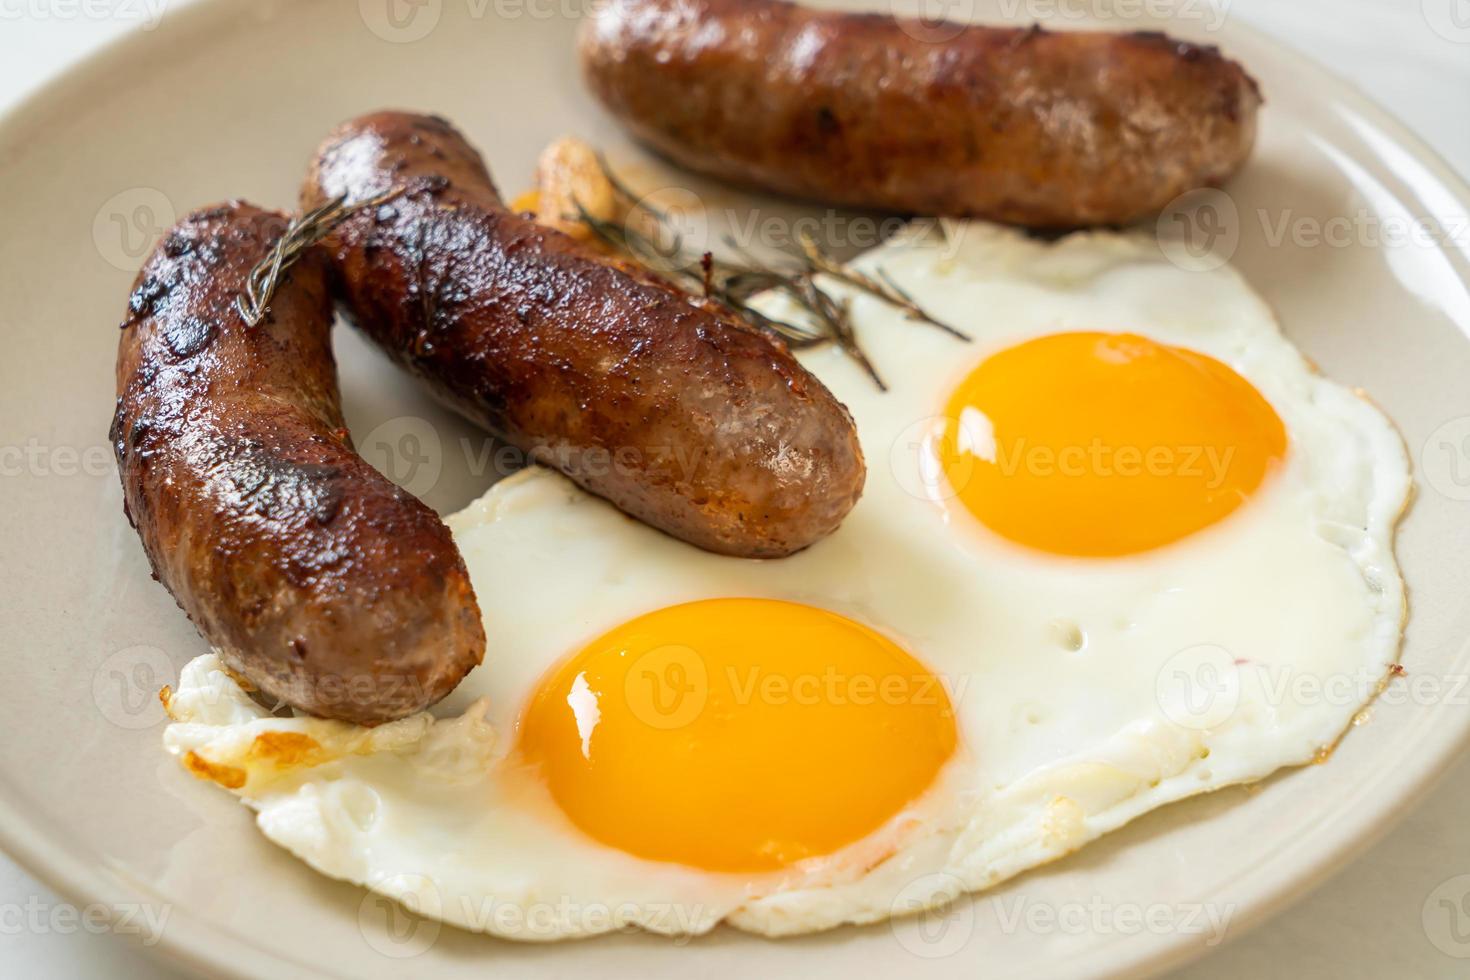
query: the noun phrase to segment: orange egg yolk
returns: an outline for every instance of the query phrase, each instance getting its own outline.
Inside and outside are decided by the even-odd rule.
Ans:
[[[540,776],[561,809],[586,835],[636,856],[722,872],[762,872],[835,851],[878,830],[927,789],[956,746],[956,728],[949,694],[939,679],[893,642],[864,625],[828,611],[786,601],[724,597],[688,603],[650,612],[605,633],[545,677],[520,717],[517,752]]]
[[[1044,336],[997,353],[981,363],[954,392],[945,411],[945,429],[935,448],[948,491],[988,528],[1016,543],[1056,554],[1092,557],[1127,555],[1169,544],[1223,519],[1247,500],[1285,455],[1287,438],[1280,418],[1254,387],[1229,367],[1208,356],[1131,334],[1076,332]]]

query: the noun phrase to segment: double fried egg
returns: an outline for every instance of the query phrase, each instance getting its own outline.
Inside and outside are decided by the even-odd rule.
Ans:
[[[436,710],[373,729],[267,712],[209,654],[189,664],[170,697],[166,746],[192,771],[240,796],[266,836],[327,875],[356,882],[462,927],[520,939],[559,939],[633,927],[674,935],[703,933],[721,921],[768,936],[801,933],[916,911],[1056,859],[1159,805],[1323,757],[1393,671],[1405,603],[1391,538],[1409,490],[1408,461],[1393,426],[1366,400],[1318,375],[1281,334],[1268,308],[1231,269],[1181,270],[1147,238],[1090,232],[1047,244],[981,222],[913,229],[855,262],[855,270],[893,283],[968,340],[834,281],[886,390],[837,349],[805,351],[801,358],[853,412],[870,468],[865,496],[836,534],[790,559],[757,562],[707,554],[634,522],[554,472],[534,467],[501,482],[449,522],[468,565],[491,638],[485,662]],[[800,312],[772,297],[764,311],[783,320]]]

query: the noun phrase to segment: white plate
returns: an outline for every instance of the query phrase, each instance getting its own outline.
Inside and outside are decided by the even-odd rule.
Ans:
[[[482,148],[507,192],[527,184],[537,149],[564,131],[589,137],[626,164],[639,156],[577,86],[570,41],[580,0],[362,0],[358,3],[272,1],[191,6],[82,65],[0,122],[0,207],[8,228],[0,247],[0,328],[9,351],[0,366],[0,627],[5,633],[0,709],[7,731],[0,767],[0,845],[76,900],[169,912],[160,948],[218,976],[462,976],[591,973],[609,977],[892,974],[919,967],[929,976],[1104,976],[1158,969],[1203,951],[1207,936],[1179,926],[1195,907],[1229,917],[1232,937],[1310,886],[1389,826],[1466,741],[1470,571],[1463,559],[1470,536],[1470,230],[1470,190],[1411,135],[1337,79],[1236,24],[1178,23],[1175,31],[1220,44],[1260,78],[1269,100],[1257,159],[1230,190],[1240,236],[1233,261],[1279,310],[1290,336],[1334,378],[1364,387],[1400,426],[1420,470],[1420,495],[1401,527],[1398,552],[1412,593],[1404,660],[1411,674],[1349,736],[1328,764],[1162,810],[1064,861],[960,906],[930,934],[881,926],[773,943],[725,930],[682,946],[636,934],[543,948],[506,944],[401,917],[356,889],[323,879],[263,840],[234,799],[186,775],[160,751],[155,689],[205,646],[149,571],[126,521],[107,447],[115,334],[132,274],[159,230],[191,207],[233,195],[288,206],[310,149],[337,120],[386,104],[431,109],[456,120]],[[470,432],[344,330],[337,341],[349,421],[371,454],[379,424],[406,416],[425,418],[446,447]],[[485,488],[456,452],[426,498],[440,510],[454,510]],[[1161,931],[1128,918],[1157,905],[1177,924]],[[751,200],[691,180],[706,200],[742,207]],[[1398,233],[1425,218],[1447,233],[1402,242]]]

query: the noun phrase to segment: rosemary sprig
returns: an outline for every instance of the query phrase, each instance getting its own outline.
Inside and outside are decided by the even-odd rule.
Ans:
[[[361,210],[382,205],[405,192],[407,188],[396,187],[352,205],[347,205],[345,193],[301,215],[293,216],[266,256],[252,268],[246,280],[244,293],[236,297],[236,309],[247,327],[256,328],[269,312],[269,305],[287,270],[308,250],[328,235],[346,219]]]
[[[782,269],[761,261],[727,237],[724,243],[740,261],[729,261],[705,251],[694,257],[686,253],[682,237],[667,216],[636,195],[613,171],[600,153],[597,161],[619,204],[629,211],[635,206],[647,214],[666,245],[631,226],[629,221],[608,220],[590,213],[580,200],[572,199],[578,213],[567,217],[581,222],[613,250],[671,278],[690,293],[718,303],[754,327],[773,334],[799,350],[833,342],[864,369],[881,392],[888,389],[875,365],[859,344],[851,323],[849,302],[837,300],[817,283],[817,275],[825,275],[869,294],[907,313],[911,318],[934,326],[963,341],[970,337],[932,317],[880,269],[881,281],[842,266],[825,254],[811,236],[803,232],[797,266]],[[808,315],[809,323],[795,324],[771,317],[749,305],[752,298],[767,291],[783,293]]]
[[[877,279],[838,263],[825,253],[807,230],[801,230],[799,241],[804,259],[813,272],[819,272],[878,298],[905,312],[911,319],[932,325],[965,342],[973,340],[969,335],[935,318],[927,312],[881,268],[876,270]]]
[[[701,253],[698,259],[692,259],[684,252],[681,235],[671,229],[666,217],[648,207],[649,212],[672,237],[673,247],[664,247],[624,223],[606,221],[590,213],[582,203],[574,200],[578,219],[615,250],[674,279],[691,292],[720,304],[758,329],[780,336],[794,347],[803,348],[815,346],[832,339],[828,333],[773,318],[751,307],[747,301],[751,296],[784,285],[784,277],[771,270],[743,267],[717,259],[708,253]],[[707,270],[704,255],[710,255]]]
[[[881,392],[889,390],[868,356],[858,343],[850,322],[850,304],[845,301],[837,303],[829,293],[818,286],[813,275],[803,269],[792,273],[773,272],[776,279],[775,287],[784,292],[818,321],[824,328],[826,340],[833,341],[862,367]],[[759,268],[757,259],[727,235],[724,240],[727,246],[747,261],[747,268]]]

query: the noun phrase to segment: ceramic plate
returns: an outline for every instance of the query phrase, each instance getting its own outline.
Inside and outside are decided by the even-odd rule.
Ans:
[[[485,152],[503,190],[525,187],[539,147],[567,131],[590,138],[642,179],[676,179],[719,206],[789,216],[791,208],[676,176],[631,148],[579,87],[570,43],[583,0],[258,0],[191,5],[81,65],[0,122],[0,214],[0,328],[9,353],[0,362],[0,622],[2,633],[0,845],[76,901],[106,903],[138,933],[166,912],[159,948],[212,975],[377,977],[594,974],[609,978],[896,975],[918,968],[931,977],[1113,976],[1161,968],[1210,948],[1212,915],[1234,937],[1336,868],[1404,811],[1466,740],[1470,572],[1470,297],[1469,190],[1394,121],[1336,78],[1197,3],[1172,29],[1222,46],[1258,76],[1268,97],[1258,154],[1244,175],[1188,229],[1233,261],[1277,309],[1291,338],[1333,378],[1366,390],[1400,426],[1416,464],[1419,493],[1400,529],[1398,552],[1412,594],[1401,678],[1325,764],[1166,808],[1074,855],[933,918],[771,943],[725,929],[684,945],[636,934],[551,946],[514,945],[439,927],[317,874],[265,841],[233,798],[187,775],[159,748],[163,719],[155,691],[205,646],[149,570],[125,518],[106,440],[117,328],[133,273],[162,229],[192,207],[235,195],[287,207],[314,144],[339,120],[382,105],[429,109],[453,118]],[[491,474],[452,448],[472,433],[344,329],[337,338],[347,415],[364,453],[446,513],[483,492]],[[983,18],[1026,12],[1026,3],[950,5]],[[1140,4],[1126,4],[1107,26],[1141,30]]]

